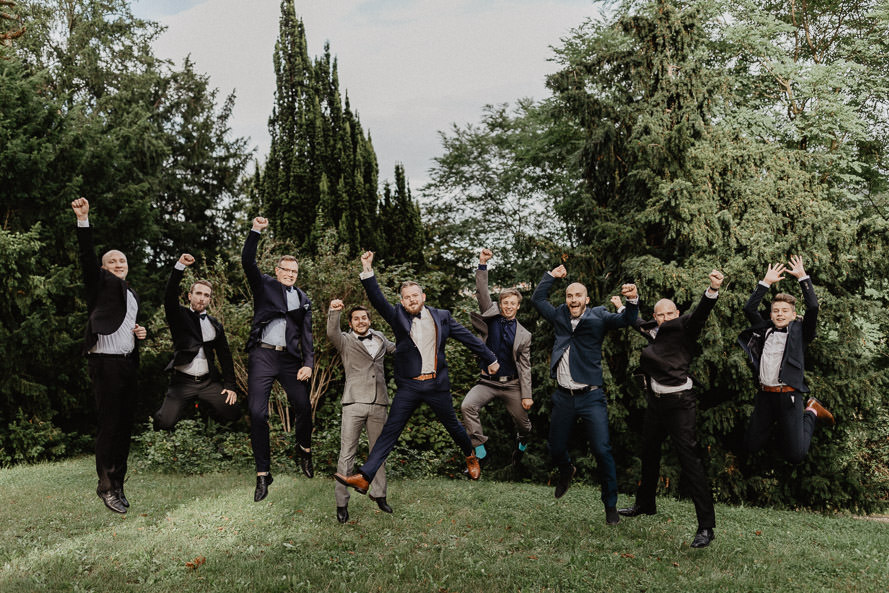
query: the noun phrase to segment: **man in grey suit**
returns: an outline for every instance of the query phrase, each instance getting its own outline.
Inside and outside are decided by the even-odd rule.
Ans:
[[[343,300],[333,299],[329,306],[327,322],[327,337],[341,355],[346,378],[342,400],[341,446],[336,472],[344,475],[352,475],[361,429],[366,428],[370,448],[372,449],[387,419],[388,395],[384,371],[384,355],[394,351],[395,345],[381,333],[372,329],[369,310],[362,306],[353,307],[349,313],[349,332],[342,332],[340,319],[344,306]],[[381,466],[371,483],[369,496],[383,512],[393,513],[386,499],[386,484],[385,467]],[[338,522],[345,523],[349,520],[348,505],[350,495],[345,485],[337,482],[335,488]]]
[[[487,346],[497,355],[500,367],[496,374],[488,374],[486,368],[482,368],[478,383],[467,394],[461,405],[463,421],[479,461],[488,455],[484,445],[488,438],[483,432],[479,416],[480,409],[496,398],[503,401],[514,422],[516,433],[516,442],[512,457],[514,465],[519,463],[527,446],[527,437],[532,427],[527,411],[533,404],[531,381],[530,351],[531,335],[516,319],[522,298],[521,292],[513,288],[507,288],[499,293],[498,303],[493,303],[489,292],[487,263],[493,255],[490,249],[482,249],[479,256],[479,264],[476,274],[476,296],[481,313],[471,313],[472,325],[482,336]]]

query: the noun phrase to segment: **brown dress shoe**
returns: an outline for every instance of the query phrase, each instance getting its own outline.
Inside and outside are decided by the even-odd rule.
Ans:
[[[807,408],[810,408],[815,411],[816,418],[820,421],[831,426],[835,425],[835,418],[828,410],[823,407],[819,401],[814,398],[810,398],[807,402]]]
[[[365,478],[362,474],[358,473],[348,476],[337,473],[334,476],[337,481],[342,484],[354,488],[359,494],[365,494],[370,485],[369,481]]]
[[[474,453],[466,457],[467,470],[469,478],[473,480],[478,480],[481,473],[481,469],[478,457]]]

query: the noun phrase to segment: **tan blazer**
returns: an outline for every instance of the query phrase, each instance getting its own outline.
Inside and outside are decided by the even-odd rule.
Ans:
[[[516,320],[516,333],[513,345],[513,353],[515,365],[518,373],[521,395],[522,399],[533,399],[532,392],[530,355],[531,333]],[[471,313],[472,326],[482,335],[482,339],[487,343],[488,331],[487,320],[500,315],[499,304],[492,301],[488,286],[488,274],[486,270],[476,270],[476,296],[481,313]]]
[[[341,311],[329,309],[327,323],[327,337],[341,355],[346,380],[342,400],[343,405],[357,403],[390,405],[384,370],[384,355],[394,351],[396,345],[387,339],[383,334],[373,329],[368,330],[374,336],[381,339],[383,344],[372,358],[366,348],[352,331],[343,332],[340,325]]]

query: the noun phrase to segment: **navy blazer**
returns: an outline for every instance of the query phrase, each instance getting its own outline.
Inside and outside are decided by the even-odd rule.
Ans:
[[[779,381],[803,393],[810,392],[804,377],[805,366],[804,354],[808,344],[816,337],[816,328],[819,305],[811,279],[807,277],[800,281],[806,308],[804,317],[798,317],[787,326],[788,334],[784,353],[779,372]],[[758,310],[760,303],[771,288],[759,283],[743,308],[744,313],[751,325],[739,335],[738,342],[747,355],[753,371],[755,385],[760,386],[760,362],[767,331],[775,327],[767,310],[761,314]]]
[[[533,293],[531,299],[533,305],[545,319],[553,325],[555,336],[550,363],[550,374],[554,379],[559,361],[567,349],[571,348],[569,364],[572,378],[575,382],[598,386],[603,386],[603,377],[601,363],[601,348],[606,330],[624,328],[634,324],[638,315],[638,304],[628,303],[622,313],[609,313],[605,307],[599,306],[585,309],[576,328],[572,329],[570,311],[565,303],[555,307],[548,301],[548,296],[555,279],[549,272],[545,272],[540,282]]]
[[[301,306],[296,309],[287,311],[286,287],[274,277],[262,273],[255,262],[260,233],[250,230],[242,252],[242,265],[254,296],[254,314],[251,326],[251,331],[245,347],[247,353],[261,341],[262,333],[266,325],[272,320],[282,316],[286,317],[285,345],[288,352],[301,361],[302,366],[313,368],[314,360],[311,311],[311,303],[305,292],[294,286],[299,295]]]
[[[83,352],[86,353],[97,343],[99,334],[106,335],[111,334],[118,330],[125,319],[127,306],[127,290],[131,290],[139,305],[139,296],[129,288],[128,283],[98,265],[91,226],[81,227],[77,226],[77,236],[86,290],[88,313],[88,319],[84,334]],[[134,340],[137,347],[140,339]],[[138,348],[133,352],[138,354]]]
[[[178,366],[190,364],[202,346],[209,365],[211,378],[215,381],[223,380],[224,388],[234,391],[236,387],[236,382],[233,362],[230,349],[222,324],[214,317],[208,314],[207,318],[216,332],[214,340],[204,343],[199,314],[179,303],[179,288],[184,272],[173,267],[166,286],[164,304],[165,316],[170,329],[175,353],[165,369],[169,371]],[[218,371],[214,362],[216,356],[222,369],[222,375]]]
[[[394,306],[388,302],[382,292],[375,275],[361,280],[373,307],[392,328],[396,339],[394,358],[394,372],[396,384],[400,385],[421,374],[422,361],[420,352],[410,335],[412,317],[400,303]],[[445,345],[448,338],[452,337],[461,342],[488,365],[496,361],[496,355],[478,338],[453,318],[449,311],[426,306],[436,325],[436,378],[432,380],[436,388],[443,391],[450,390],[445,353]]]

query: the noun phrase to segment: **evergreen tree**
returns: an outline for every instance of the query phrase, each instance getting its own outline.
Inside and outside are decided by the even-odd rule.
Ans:
[[[422,270],[425,265],[424,249],[427,243],[421,218],[419,205],[413,200],[402,163],[396,163],[394,173],[394,188],[387,180],[384,184],[383,193],[380,203],[381,232],[385,240],[381,245],[380,259],[384,262],[412,264],[417,271]]]

